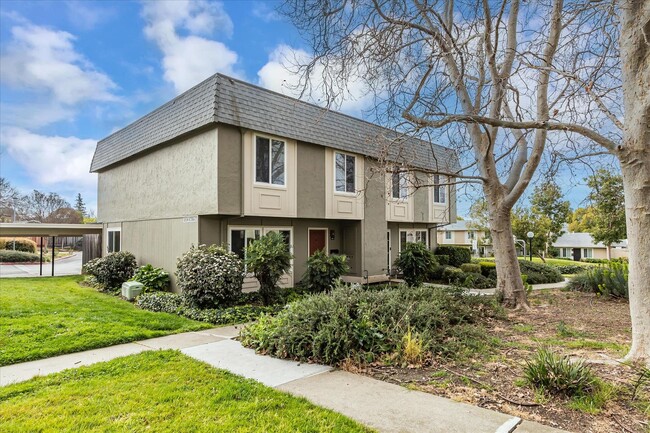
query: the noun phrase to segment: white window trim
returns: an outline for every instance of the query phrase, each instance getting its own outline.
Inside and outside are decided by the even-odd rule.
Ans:
[[[294,248],[294,238],[293,227],[269,226],[249,225],[251,226],[241,225],[232,226],[228,225],[228,236],[227,243],[229,252],[233,252],[231,243],[232,235],[232,231],[247,230],[260,230],[260,236],[263,236],[267,234],[272,231],[290,231],[290,252],[293,256]],[[291,259],[291,270],[293,273],[293,259]],[[253,274],[247,274],[247,276],[252,275]]]
[[[406,197],[401,197],[402,188],[400,184],[399,191],[400,197],[394,197],[393,192],[393,174],[395,174],[395,170],[390,172],[391,177],[390,178],[390,196],[393,201],[407,202],[410,195],[410,185],[409,187],[410,179],[410,173],[406,170],[398,169],[398,182],[401,183],[402,175],[404,175],[404,181],[406,184]]]
[[[353,196],[357,196],[357,190],[356,186],[357,182],[357,175],[358,161],[357,155],[350,153],[335,150],[333,153],[333,185],[334,195],[347,196],[349,197]],[[351,156],[355,159],[354,176],[353,175],[354,183],[354,192],[340,191],[337,190],[337,186],[336,155],[338,154],[347,155]],[[346,169],[347,167],[347,161],[346,163]]]
[[[287,165],[288,145],[287,140],[279,137],[264,134],[254,133],[252,142],[253,152],[253,168],[252,172],[253,176],[253,184],[258,187],[271,188],[283,190],[287,190]],[[269,139],[269,147],[271,146],[272,140],[280,141],[284,143],[284,183],[282,185],[257,181],[257,137]],[[270,163],[269,170],[270,182],[272,179],[272,159],[270,153],[269,165]],[[270,147],[269,150],[271,152]]]
[[[426,232],[426,242],[425,244],[428,249],[429,247],[430,241],[429,236],[429,232],[426,228],[424,229],[399,229],[398,234],[398,250],[401,254],[402,249],[401,240],[401,232],[405,232],[408,239],[408,234],[409,232],[413,233],[414,239],[416,238],[416,232],[422,231]],[[414,240],[414,242],[412,243],[418,242]]]
[[[432,203],[437,204],[444,205],[448,203],[449,188],[447,184],[448,180],[447,176],[441,175],[435,175],[434,173],[433,178],[432,199]],[[436,201],[435,197],[436,189],[441,187],[444,191],[445,201]],[[440,183],[435,183],[436,176],[438,176],[438,182]],[[439,196],[440,198],[440,193]]]
[[[106,248],[106,252],[109,253],[122,251],[122,244],[121,227],[114,227],[110,228],[107,228]],[[111,232],[120,232],[120,249],[117,251],[109,251],[109,239]]]
[[[453,240],[453,235],[451,231],[447,230],[443,232],[445,233],[444,238],[446,240]]]

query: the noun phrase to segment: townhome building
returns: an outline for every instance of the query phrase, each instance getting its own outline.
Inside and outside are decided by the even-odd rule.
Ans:
[[[385,281],[398,254],[407,242],[423,242],[432,249],[436,244],[436,227],[456,221],[456,193],[449,174],[457,173],[459,166],[455,151],[250,84],[218,73],[131,124],[98,142],[90,170],[98,174],[98,219],[104,226],[104,254],[125,249],[133,253],[140,264],[150,263],[174,274],[177,258],[195,244],[220,244],[244,258],[246,246],[270,231],[281,232],[294,256],[292,269],[280,282],[287,287],[296,284],[305,273],[307,257],[322,248],[329,254],[346,254],[351,268],[347,280],[363,282]],[[247,277],[244,288],[255,288],[256,280]]]

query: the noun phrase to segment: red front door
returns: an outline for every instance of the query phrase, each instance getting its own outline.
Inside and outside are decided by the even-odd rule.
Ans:
[[[326,248],[326,242],[327,230],[323,229],[309,229],[309,256],[313,255],[316,251],[321,250]]]

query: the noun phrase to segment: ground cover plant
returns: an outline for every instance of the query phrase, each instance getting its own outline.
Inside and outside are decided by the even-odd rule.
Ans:
[[[352,359],[367,362],[382,360],[387,361],[404,358],[404,340],[416,341],[422,353],[429,357],[434,355],[451,357],[460,356],[485,348],[488,343],[480,325],[485,318],[497,316],[499,311],[487,298],[465,296],[461,290],[427,286],[410,287],[402,286],[369,291],[359,287],[339,286],[329,294],[311,295],[290,304],[274,317],[262,315],[257,323],[247,326],[242,332],[242,341],[244,345],[274,356],[325,363],[335,365],[347,359]]]
[[[0,424],[5,433],[21,433],[30,431],[85,432],[99,432],[112,431],[176,433],[181,432],[329,432],[333,431],[366,432],[372,431],[335,412],[315,406],[304,399],[291,396],[253,381],[219,370],[174,351],[157,351],[138,354],[30,380],[26,382],[0,388]]]
[[[203,309],[194,307],[188,303],[186,299],[183,295],[169,292],[154,292],[140,295],[136,300],[136,305],[142,309],[155,312],[162,312],[174,314],[194,320],[210,323],[214,325],[228,325],[249,322],[255,320],[262,314],[275,314],[283,308],[283,304],[277,304],[268,306],[245,304],[219,308],[207,308]]]
[[[170,282],[169,274],[162,268],[153,267],[151,264],[147,264],[138,268],[131,280],[142,283],[144,288],[144,293],[159,291],[164,291],[169,288]]]
[[[628,351],[631,340],[629,306],[625,300],[600,296],[587,292],[557,290],[533,291],[529,296],[532,310],[509,312],[507,320],[485,321],[485,338],[491,342],[492,351],[475,351],[470,357],[456,358],[435,357],[421,365],[407,365],[376,363],[347,363],[342,366],[348,370],[416,389],[574,432],[608,433],[622,431],[637,433],[647,433],[650,420],[650,380],[645,368],[617,361]],[[527,362],[534,362],[540,349],[547,349],[561,359],[584,360],[594,377],[593,390],[580,395],[551,394],[527,383],[525,371]]]
[[[190,320],[176,315],[144,311],[121,299],[98,292],[92,288],[79,286],[82,276],[67,277],[35,278],[2,278],[0,294],[0,366],[118,344],[182,332],[208,328],[209,324]]]

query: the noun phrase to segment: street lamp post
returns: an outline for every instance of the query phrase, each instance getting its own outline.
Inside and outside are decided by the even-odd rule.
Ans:
[[[529,241],[529,256],[531,263],[532,261],[532,242],[534,235],[535,234],[531,231],[527,232],[527,234]]]

